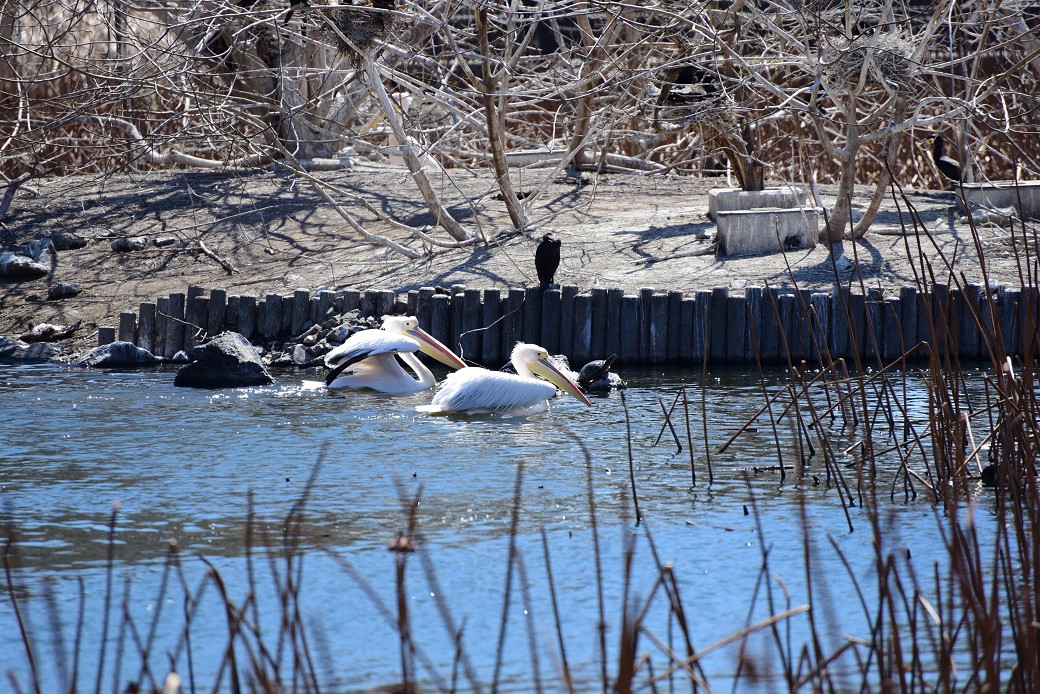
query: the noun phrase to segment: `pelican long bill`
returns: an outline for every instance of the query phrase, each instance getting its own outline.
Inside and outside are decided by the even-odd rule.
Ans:
[[[445,365],[455,369],[459,369],[468,366],[446,346],[431,335],[417,326],[404,333],[418,342],[420,351]]]
[[[550,360],[542,358],[536,361],[530,365],[531,371],[552,383],[557,387],[571,395],[591,408],[591,403],[571,378],[556,367]]]

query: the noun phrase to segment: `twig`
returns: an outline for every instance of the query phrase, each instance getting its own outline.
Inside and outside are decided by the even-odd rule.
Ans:
[[[197,238],[196,242],[200,251],[221,265],[224,270],[230,275],[238,272],[238,269],[228,261],[222,258],[206,246],[206,245],[201,238]]]

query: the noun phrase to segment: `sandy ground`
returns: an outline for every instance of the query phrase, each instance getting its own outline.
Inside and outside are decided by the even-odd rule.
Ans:
[[[227,288],[229,294],[289,293],[298,288],[416,289],[423,286],[522,287],[535,283],[534,250],[541,233],[549,231],[562,240],[562,264],[555,280],[586,290],[595,287],[692,291],[749,284],[829,289],[836,282],[827,245],[769,256],[717,258],[710,251],[714,225],[707,217],[707,192],[725,180],[670,176],[563,174],[553,180],[537,169],[516,178],[539,230],[528,235],[511,234],[508,216],[489,175],[455,171],[434,181],[454,216],[471,229],[480,226],[489,241],[465,248],[426,248],[414,235],[394,228],[357,202],[358,197],[398,221],[420,226],[434,222],[406,170],[365,161],[353,170],[319,173],[320,178],[339,188],[338,199],[369,231],[387,235],[424,253],[414,261],[364,240],[310,185],[288,173],[173,171],[37,180],[20,190],[0,227],[0,247],[14,249],[61,228],[89,239],[86,248],[60,252],[51,277],[29,281],[0,281],[0,335],[18,335],[41,322],[67,325],[82,320],[76,346],[92,346],[97,325],[115,325],[119,312],[194,285]],[[860,242],[843,244],[845,256],[857,262],[852,286],[894,288],[913,283],[929,263],[940,282],[948,277],[947,259],[968,282],[983,282],[980,248],[989,280],[1021,285],[1019,263],[1007,229],[984,225],[977,245],[967,224],[951,222],[952,193],[918,190],[908,196],[929,234],[904,234],[894,200],[887,200],[874,226]],[[124,254],[111,250],[114,235],[166,240],[169,245]],[[58,301],[47,301],[48,284],[61,281],[81,283],[81,295]],[[198,241],[236,269],[229,274],[216,260],[198,251]],[[860,189],[854,207],[866,207],[868,190]]]

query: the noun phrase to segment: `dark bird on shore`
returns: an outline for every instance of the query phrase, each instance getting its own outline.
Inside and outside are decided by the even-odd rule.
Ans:
[[[933,160],[942,175],[946,178],[955,183],[962,183],[962,169],[960,164],[954,159],[944,154],[944,138],[939,134],[935,134],[934,139],[932,153]]]
[[[550,234],[545,234],[536,249],[535,258],[536,269],[541,288],[545,290],[552,286],[555,274],[560,264],[560,256],[561,240],[553,239]]]

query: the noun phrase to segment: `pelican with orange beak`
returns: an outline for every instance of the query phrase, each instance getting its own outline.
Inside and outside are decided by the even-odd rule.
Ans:
[[[591,404],[569,375],[550,361],[548,353],[544,348],[534,344],[518,343],[511,353],[511,362],[517,373],[512,374],[471,366],[449,374],[429,405],[417,406],[417,411],[430,414],[493,414],[528,415],[548,410],[550,400],[560,388],[591,408]]]
[[[381,328],[363,330],[352,335],[341,345],[325,355],[325,364],[332,369],[325,379],[326,388],[366,388],[393,395],[414,394],[435,386],[435,376],[414,354],[419,351],[454,369],[466,367],[465,363],[446,346],[418,327],[417,318],[410,316],[384,316]],[[414,377],[403,368],[401,361],[415,373]]]

